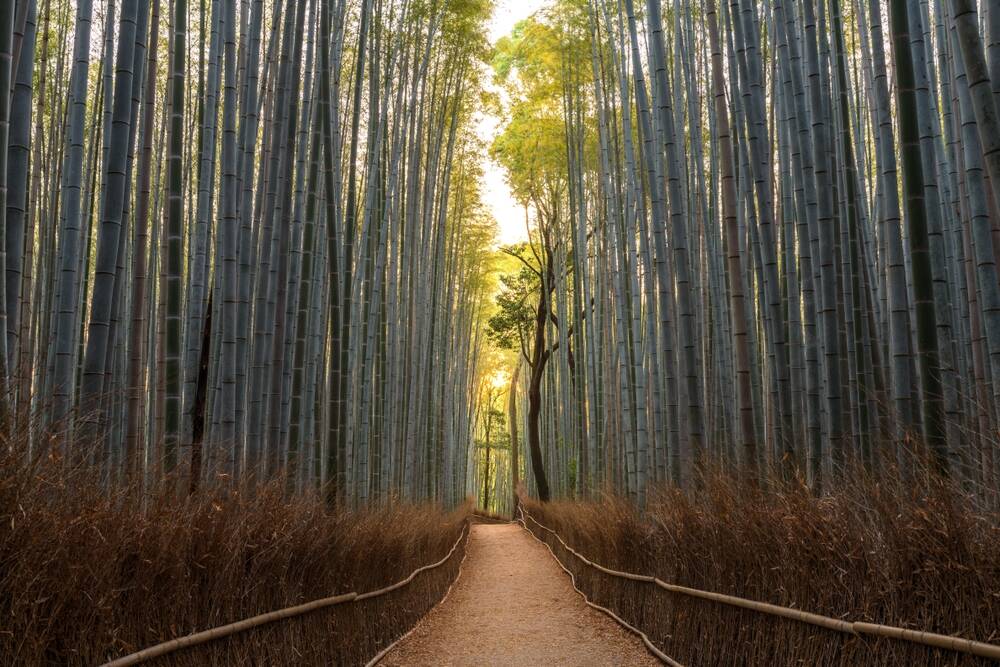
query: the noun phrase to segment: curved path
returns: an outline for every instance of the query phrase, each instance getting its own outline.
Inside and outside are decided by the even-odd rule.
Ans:
[[[380,665],[408,666],[431,665],[450,666],[627,665],[631,666],[660,665],[657,660],[647,652],[640,639],[628,632],[608,617],[586,605],[548,551],[516,524],[492,525],[473,525],[468,545],[468,553],[459,578],[446,601],[431,611],[403,641],[381,661]]]

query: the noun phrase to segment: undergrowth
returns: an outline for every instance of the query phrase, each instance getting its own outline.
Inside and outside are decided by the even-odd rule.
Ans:
[[[188,495],[163,491],[142,493],[133,485],[109,493],[84,476],[38,467],[30,469],[0,460],[0,663],[7,665],[95,665],[169,639],[331,595],[374,590],[404,578],[416,568],[443,558],[461,533],[468,508],[446,513],[435,507],[394,504],[358,512],[332,510],[317,496],[287,498],[278,482],[250,493],[221,489]],[[312,612],[304,616],[267,625],[206,646],[188,649],[150,663],[160,665],[362,664],[411,627],[442,595],[457,573],[462,547],[443,567],[420,574],[411,585],[383,597]]]
[[[888,484],[861,478],[819,498],[801,486],[761,489],[735,478],[716,474],[692,494],[663,489],[651,496],[643,513],[627,500],[610,495],[592,501],[524,502],[526,510],[583,555],[609,568],[656,576],[666,582],[786,606],[851,621],[864,621],[953,635],[986,642],[1000,642],[1000,522],[995,514],[977,509],[972,500],[946,483]],[[673,658],[686,665],[985,665],[983,660],[894,640],[852,636],[793,621],[664,591],[653,585],[610,577],[582,564],[545,531],[527,522],[539,538],[546,540],[591,600],[613,610],[648,634],[651,640]]]

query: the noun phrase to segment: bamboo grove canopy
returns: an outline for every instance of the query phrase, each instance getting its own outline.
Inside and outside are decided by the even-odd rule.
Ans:
[[[193,484],[257,481],[284,475],[291,491],[316,488],[356,504],[396,496],[454,504],[467,494],[508,497],[522,474],[538,496],[587,494],[607,485],[641,499],[651,483],[691,485],[708,465],[830,489],[855,464],[875,474],[912,467],[925,451],[935,472],[959,479],[987,502],[998,502],[1000,404],[1000,5],[989,0],[553,0],[492,47],[487,36],[494,3],[489,0],[14,0],[0,4],[0,259],[0,432],[18,455],[97,468],[106,480],[183,478]],[[499,249],[481,181],[498,164],[525,216],[528,239]],[[504,119],[491,146],[478,135],[476,117],[487,109]],[[498,364],[508,366],[506,397],[488,390]]]
[[[163,0],[19,0],[0,9],[0,52],[14,55],[11,70],[0,69],[0,90],[13,89],[3,110],[7,184],[5,240],[10,244],[6,277],[4,429],[27,455],[98,465],[110,480],[141,474],[152,480],[171,475],[201,480],[265,480],[284,470],[293,489],[321,485],[355,502],[395,493],[453,503],[465,497],[479,324],[488,292],[485,262],[493,227],[479,200],[479,143],[471,124],[489,51],[484,27],[492,8],[487,0],[454,2]]]
[[[761,478],[801,481],[818,491],[838,485],[850,469],[905,478],[919,468],[954,477],[992,504],[997,501],[1000,392],[1000,213],[1000,4],[967,0],[765,0],[563,0],[522,23],[495,47],[495,76],[510,98],[507,122],[491,148],[535,224],[529,242],[504,249],[511,258],[489,326],[490,339],[520,359],[516,408],[529,448],[528,481],[539,497],[585,493],[608,486],[638,497],[655,481],[689,486],[714,466]]]

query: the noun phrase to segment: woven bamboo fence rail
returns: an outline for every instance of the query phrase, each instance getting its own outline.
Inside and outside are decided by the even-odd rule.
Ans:
[[[941,649],[964,653],[1000,661],[1000,645],[991,644],[958,637],[866,622],[853,622],[803,611],[798,609],[667,583],[656,577],[620,571],[605,567],[589,559],[568,545],[556,531],[540,523],[521,507],[521,514],[539,527],[553,535],[566,550],[587,566],[614,577],[651,584],[667,591],[801,622],[847,634],[885,637]]]
[[[158,644],[106,663],[101,667],[125,667],[137,664],[190,647],[205,644],[267,624],[303,615],[321,609],[347,603],[358,602],[388,594],[410,584],[422,573],[442,566],[450,560],[462,542],[469,535],[469,523],[467,520],[461,533],[447,554],[441,560],[418,568],[405,578],[395,583],[380,589],[363,593],[349,592],[270,612],[207,630],[194,633]]]
[[[384,648],[370,660],[364,667],[375,667],[385,657],[414,633],[419,625],[419,620],[411,629]],[[465,560],[468,555],[468,549],[466,548],[463,553],[456,575],[440,600],[436,603],[435,608],[444,604],[447,600],[462,574],[462,570]],[[473,518],[481,518],[474,514],[473,514]]]
[[[642,630],[630,624],[610,609],[597,604],[591,601],[583,590],[577,587],[575,574],[565,566],[555,554],[550,545],[535,535],[526,525],[523,518],[518,520],[533,539],[545,546],[561,569],[569,576],[573,587],[581,596],[587,605],[607,615],[628,630],[641,638],[648,651],[669,667],[684,667],[679,663],[659,649]],[[519,507],[519,511],[524,515],[523,508]]]

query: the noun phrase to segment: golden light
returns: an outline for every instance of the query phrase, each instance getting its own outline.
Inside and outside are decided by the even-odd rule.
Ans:
[[[507,370],[501,369],[496,369],[488,380],[494,389],[498,389],[506,387],[510,381],[510,374]]]

